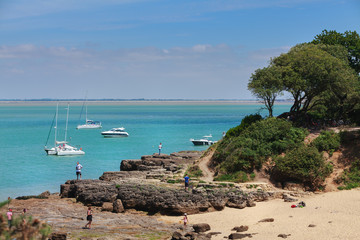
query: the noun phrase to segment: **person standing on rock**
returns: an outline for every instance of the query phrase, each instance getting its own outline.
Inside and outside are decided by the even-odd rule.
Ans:
[[[185,187],[185,191],[187,191],[189,186],[189,179],[190,179],[187,173],[185,177],[184,176]]]
[[[79,180],[79,175],[80,177],[80,181],[82,177],[81,170],[83,167],[79,162],[77,162],[76,169],[77,180]]]
[[[85,226],[85,228],[91,229],[92,217],[92,212],[91,207],[88,207],[87,214],[87,220],[88,222]]]
[[[8,221],[8,226],[10,230],[12,223],[12,217],[13,215],[12,210],[10,207],[7,213],[6,213]]]
[[[162,145],[161,141],[158,147],[159,151],[159,156],[161,153]]]

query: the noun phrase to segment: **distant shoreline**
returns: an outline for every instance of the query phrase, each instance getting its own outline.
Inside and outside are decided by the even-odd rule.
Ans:
[[[177,99],[171,100],[96,100],[87,100],[87,105],[255,105],[264,104],[260,101],[256,100],[175,100]],[[53,105],[57,102],[62,103],[69,103],[73,105],[83,105],[84,100],[76,100],[73,99],[69,100],[0,100],[0,106],[46,106]],[[280,105],[285,105],[292,104],[292,101],[288,100],[281,100],[274,103]]]

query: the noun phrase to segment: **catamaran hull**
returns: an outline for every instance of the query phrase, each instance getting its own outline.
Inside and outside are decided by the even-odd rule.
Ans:
[[[49,149],[45,148],[45,153],[46,151],[47,155],[56,155],[56,151],[55,148],[51,148]]]
[[[61,151],[57,152],[57,154],[55,155],[60,156],[65,156],[80,155],[84,155],[85,153],[85,152],[80,150],[76,151],[68,151],[64,150],[66,151]]]
[[[78,128],[76,129],[99,129],[103,127],[100,125],[80,125],[76,127]]]

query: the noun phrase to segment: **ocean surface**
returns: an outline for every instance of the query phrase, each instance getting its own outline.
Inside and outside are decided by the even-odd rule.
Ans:
[[[83,179],[98,179],[105,171],[119,171],[121,161],[125,159],[138,159],[143,155],[150,155],[157,152],[159,143],[163,145],[162,153],[169,154],[173,152],[185,150],[205,150],[207,146],[195,146],[190,142],[190,138],[198,139],[205,135],[213,134],[212,140],[219,140],[223,132],[240,124],[243,117],[249,114],[259,113],[265,116],[268,112],[262,109],[264,105],[226,103],[208,104],[199,103],[145,104],[103,104],[103,105],[88,103],[88,118],[102,122],[103,129],[86,129],[76,130],[76,126],[85,122],[84,110],[80,103],[70,107],[67,137],[71,145],[80,147],[85,151],[85,155],[65,157],[47,156],[44,149],[49,134],[48,146],[54,146],[54,130],[51,126],[54,117],[56,106],[56,102],[45,105],[37,105],[33,104],[17,105],[12,104],[0,106],[0,201],[19,196],[39,194],[47,190],[51,192],[60,192],[60,185],[71,179],[76,178],[75,167],[77,160],[83,165]],[[61,102],[59,106],[58,127],[58,140],[63,140],[65,134],[66,112],[67,103]],[[125,127],[130,136],[126,138],[103,138],[100,133],[114,127]],[[277,115],[289,110],[290,105],[276,105],[274,113]]]

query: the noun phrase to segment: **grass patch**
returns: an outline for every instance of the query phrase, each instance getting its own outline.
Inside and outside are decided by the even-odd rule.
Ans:
[[[184,178],[186,174],[191,178],[198,178],[203,176],[203,172],[202,171],[199,167],[198,165],[192,165],[194,166],[190,166],[186,171],[184,176]]]
[[[0,202],[0,208],[1,208],[6,205],[9,205],[12,199],[11,198],[8,200],[6,200],[2,202]]]
[[[344,171],[342,175],[338,180],[339,182],[344,184],[343,186],[339,186],[338,189],[341,190],[349,190],[351,189],[360,187],[360,160],[358,159],[356,159],[352,164],[350,168],[345,170]]]

